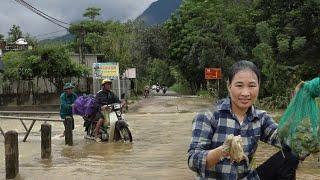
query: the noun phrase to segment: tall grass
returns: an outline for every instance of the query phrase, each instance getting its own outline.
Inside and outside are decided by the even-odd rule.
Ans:
[[[183,95],[187,95],[191,94],[191,91],[190,90],[185,84],[181,83],[176,83],[170,87],[169,90],[174,91],[178,93]]]

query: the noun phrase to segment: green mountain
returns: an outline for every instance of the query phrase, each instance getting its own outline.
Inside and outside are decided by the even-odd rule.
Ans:
[[[70,34],[66,34],[66,35],[61,36],[51,39],[47,39],[39,41],[39,44],[44,44],[59,43],[69,42],[72,41],[74,39],[74,35]]]
[[[138,20],[142,21],[147,25],[153,25],[160,24],[164,23],[167,19],[169,19],[171,15],[175,10],[179,8],[179,7],[182,3],[182,0],[158,0],[150,5],[136,20]]]
[[[160,24],[164,23],[167,19],[169,19],[172,13],[181,5],[183,0],[159,0],[155,2],[154,2],[137,18],[135,19],[138,20],[142,21],[147,25],[153,25]],[[66,34],[66,35],[51,39],[46,39],[39,42],[40,44],[44,44],[62,42],[68,42],[73,40],[74,36],[70,34]]]

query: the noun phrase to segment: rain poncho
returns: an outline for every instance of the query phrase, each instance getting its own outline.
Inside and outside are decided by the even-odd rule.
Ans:
[[[98,104],[96,102],[95,98],[92,96],[79,96],[74,103],[74,105],[72,109],[74,114],[80,115],[81,116],[85,116],[89,117],[90,116],[96,112],[98,108]]]

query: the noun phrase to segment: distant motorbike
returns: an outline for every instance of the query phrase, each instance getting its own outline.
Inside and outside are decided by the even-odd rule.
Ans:
[[[166,93],[167,89],[168,88],[164,87],[162,89],[164,95]]]
[[[99,130],[98,135],[101,140],[105,142],[119,141],[132,142],[132,135],[128,125],[124,118],[123,118],[121,110],[121,104],[117,103],[113,103],[115,104],[105,105],[107,106],[107,110],[103,110],[102,112],[105,116],[109,114],[109,120],[111,121],[106,122],[101,126]],[[97,122],[98,121],[93,121],[86,117],[83,117],[84,121],[85,119],[84,125],[86,133],[86,134],[85,138],[93,140],[94,138],[94,130],[96,126]]]
[[[150,91],[147,89],[145,89],[144,92],[144,96],[146,99],[149,95]]]

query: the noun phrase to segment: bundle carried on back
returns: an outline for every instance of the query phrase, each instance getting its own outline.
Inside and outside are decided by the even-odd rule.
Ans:
[[[73,114],[77,114],[77,115],[89,117],[90,116],[96,112],[98,108],[98,104],[96,103],[95,98],[91,95],[87,95],[89,96],[79,96],[74,103],[72,110],[73,110]]]
[[[305,82],[298,92],[296,94],[291,101],[284,114],[280,119],[278,131],[279,131],[279,136],[286,144],[290,146],[293,151],[299,155],[303,156],[311,153],[315,153],[319,152],[320,148],[320,142],[319,117],[320,119],[319,110],[315,98],[320,96],[320,79],[319,77],[309,81]]]

